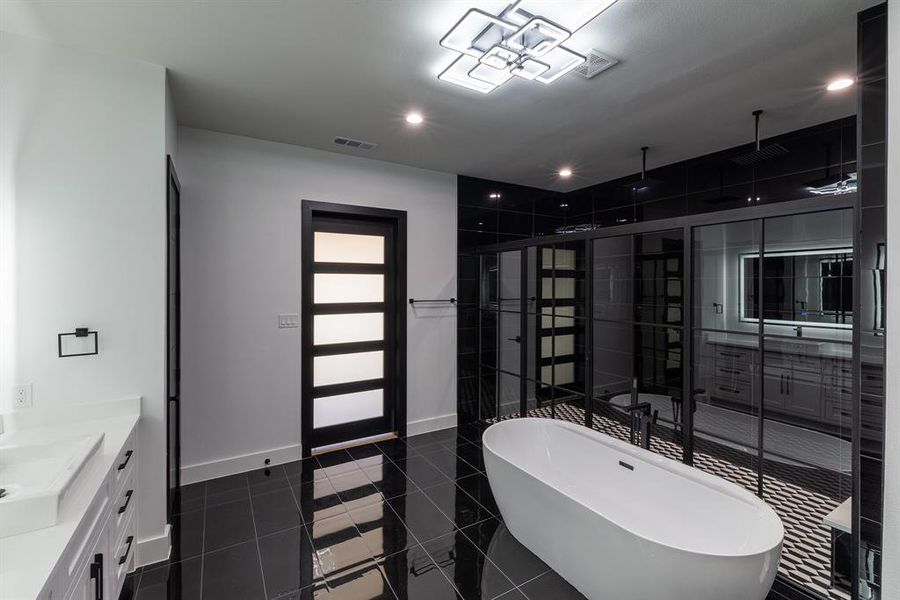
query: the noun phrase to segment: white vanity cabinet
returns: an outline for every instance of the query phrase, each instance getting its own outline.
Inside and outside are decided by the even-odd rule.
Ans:
[[[111,561],[108,552],[109,531],[104,526],[94,544],[90,546],[85,554],[83,563],[78,570],[69,593],[66,597],[69,600],[97,600],[111,597],[107,577]]]
[[[846,426],[848,422],[851,390],[851,361],[847,358],[826,353],[810,354],[803,343],[769,341],[766,346],[764,360],[763,394],[767,414],[803,423],[819,423],[834,427]],[[736,408],[752,414],[757,414],[759,401],[755,390],[759,380],[760,358],[758,349],[746,343],[740,344],[724,340],[706,340],[701,347],[701,359],[711,366],[708,376],[698,383],[705,388],[712,403],[728,408]]]
[[[134,553],[136,549],[137,459],[134,428],[117,454],[58,562],[53,575],[39,598],[43,600],[116,600],[119,596],[126,576],[134,567]]]

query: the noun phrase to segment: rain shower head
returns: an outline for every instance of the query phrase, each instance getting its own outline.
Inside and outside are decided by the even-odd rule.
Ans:
[[[788,153],[789,152],[786,148],[779,144],[772,144],[762,148],[760,146],[760,136],[759,131],[760,115],[764,112],[761,110],[757,110],[752,113],[755,118],[755,149],[751,151],[732,157],[731,161],[740,166],[750,166]]]

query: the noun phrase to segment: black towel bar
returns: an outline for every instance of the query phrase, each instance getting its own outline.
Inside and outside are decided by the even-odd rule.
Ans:
[[[409,304],[413,305],[421,303],[445,303],[456,304],[456,298],[452,298],[445,299],[418,299],[409,298]]]

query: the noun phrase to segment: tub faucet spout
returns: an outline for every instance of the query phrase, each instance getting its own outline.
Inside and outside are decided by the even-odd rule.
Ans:
[[[640,440],[639,444],[642,448],[650,450],[650,426],[656,422],[658,418],[658,410],[654,410],[652,406],[649,402],[640,402],[623,407],[624,410],[629,413],[631,417],[630,428],[630,440],[632,444],[639,445],[635,438],[638,433]]]

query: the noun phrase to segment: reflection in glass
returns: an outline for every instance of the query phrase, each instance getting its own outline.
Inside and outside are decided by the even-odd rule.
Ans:
[[[757,221],[738,222],[694,228],[693,233],[693,317],[693,327],[702,329],[740,331],[755,334],[759,329],[752,324],[740,320],[739,291],[744,285],[740,278],[740,256],[747,254],[758,254],[761,237],[761,223]]]
[[[497,257],[497,253],[485,253],[480,256],[480,271],[479,275],[480,295],[480,304],[482,308],[497,308],[498,300],[499,273]]]
[[[853,253],[852,214],[849,209],[766,219],[764,225],[765,237],[762,304],[766,334],[850,341],[853,318],[852,312],[853,284]],[[757,294],[750,293],[749,307],[742,316],[753,315],[758,318],[758,281]],[[754,263],[751,257],[743,263],[758,272],[758,255]]]
[[[762,302],[765,322],[789,325],[822,324],[837,328],[849,328],[852,324],[852,283],[853,267],[852,248],[832,249],[816,249],[767,252],[764,258],[764,279],[768,282]],[[742,284],[740,313],[743,320],[753,322],[758,319],[759,275],[759,256],[745,253],[741,258]]]
[[[500,275],[498,299],[499,309],[502,311],[520,311],[521,291],[521,251],[515,250],[500,253]]]
[[[513,374],[519,374],[521,369],[521,348],[522,342],[520,313],[499,312],[499,324],[500,369]]]

